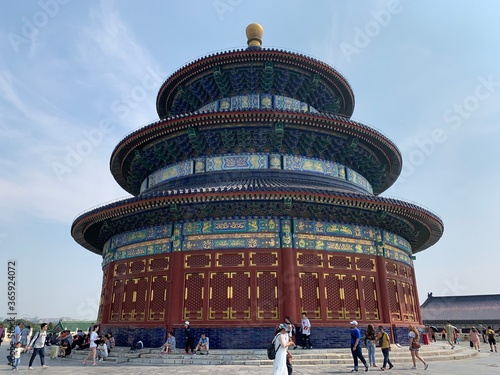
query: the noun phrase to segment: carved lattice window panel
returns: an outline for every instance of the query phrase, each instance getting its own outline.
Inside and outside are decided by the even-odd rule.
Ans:
[[[113,287],[111,295],[110,317],[109,318],[110,321],[118,321],[121,313],[123,296],[124,284],[123,280],[115,280],[113,283]]]
[[[355,260],[356,268],[357,270],[370,271],[376,271],[375,259],[365,258],[356,258]]]
[[[250,266],[276,266],[278,263],[278,256],[276,252],[253,252],[251,253],[250,254]]]
[[[317,318],[321,318],[320,310],[321,310],[319,294],[319,281],[317,273],[299,272],[299,286],[300,290],[301,310],[306,312],[313,317]]]
[[[230,300],[229,296],[230,292],[230,272],[214,272],[210,274],[209,301],[209,319],[229,319]]]
[[[325,273],[324,276],[325,291],[327,314],[327,319],[345,319],[345,316],[340,294],[341,290],[341,282],[339,274],[329,274]]]
[[[146,260],[142,260],[138,261],[130,261],[129,270],[129,274],[134,274],[141,273],[145,271]]]
[[[279,319],[278,296],[278,280],[277,273],[273,271],[256,272],[257,290],[257,319]]]
[[[231,287],[231,319],[250,319],[251,303],[251,281],[250,272],[232,272]]]
[[[144,277],[137,280],[136,289],[136,294],[134,304],[134,310],[133,319],[136,321],[143,321],[145,318],[145,314],[146,306],[148,295],[148,287],[149,281],[147,277]]]
[[[232,253],[218,253],[216,256],[216,265],[219,267],[229,267],[244,266],[244,254],[242,253],[230,254]]]
[[[126,262],[122,263],[116,264],[115,263],[114,276],[121,276],[126,274],[127,270],[128,263]]]
[[[143,277],[139,278],[131,278],[125,280],[123,299],[120,321],[133,321],[144,320],[144,313],[147,299],[148,281],[148,277]]]
[[[398,273],[400,277],[401,276],[405,278],[409,278],[409,272],[408,268],[402,265],[399,265],[398,269]]]
[[[323,265],[323,255],[321,254],[308,253],[306,254],[302,253],[298,253],[297,256],[297,265],[300,266],[309,266],[322,267]]]
[[[168,285],[167,280],[167,276],[153,276],[151,283],[151,289],[149,309],[149,316],[148,320],[153,321],[161,321],[165,319],[165,312],[167,297],[167,289]]]
[[[150,259],[149,262],[149,271],[165,271],[169,269],[169,257],[160,257],[162,258]]]
[[[386,267],[387,273],[397,275],[397,265],[394,263],[390,262],[386,262]]]
[[[376,282],[374,276],[361,276],[363,292],[365,313],[364,319],[369,320],[379,320],[380,318],[377,299]]]
[[[412,286],[408,283],[402,282],[401,284],[401,288],[404,298],[404,308],[403,321],[413,322],[417,321],[416,316],[415,299]]]
[[[184,301],[184,315],[183,319],[189,320],[193,320],[202,319],[203,313],[204,289],[205,281],[205,277],[204,273],[186,273],[185,276]]]
[[[348,270],[352,269],[352,261],[350,256],[342,256],[328,255],[328,266],[329,268],[333,268],[341,270]]]
[[[211,254],[199,254],[193,255],[194,254],[189,254],[185,256],[185,268],[195,268],[202,267],[206,268],[211,266]]]
[[[391,315],[393,320],[401,321],[402,319],[400,305],[399,300],[399,296],[397,284],[397,281],[392,279],[388,279],[387,285],[388,289],[389,303],[391,311]]]
[[[350,319],[352,318],[361,319],[360,297],[360,293],[358,287],[358,280],[356,275],[345,275],[342,280],[342,284],[344,296],[344,306],[346,314],[346,318]]]

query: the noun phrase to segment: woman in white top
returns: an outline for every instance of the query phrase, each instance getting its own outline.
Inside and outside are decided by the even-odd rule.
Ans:
[[[97,343],[95,342],[98,338],[98,336],[97,332],[99,329],[99,325],[95,325],[94,324],[92,333],[90,335],[90,342],[89,344],[90,352],[85,359],[81,362],[85,365],[86,365],[86,361],[91,357],[92,357],[94,367],[97,363],[96,362],[96,353]]]
[[[287,361],[288,347],[294,345],[293,341],[290,340],[288,334],[286,330],[288,325],[282,323],[275,332],[274,345],[276,354],[273,365],[273,375],[287,375],[288,373],[286,361]]]
[[[411,325],[409,325],[409,331],[408,335],[410,343],[410,347],[409,348],[411,355],[413,366],[411,369],[416,369],[416,359],[419,359],[424,365],[424,370],[427,370],[428,366],[424,359],[420,357],[419,352],[420,345],[419,342],[419,333],[415,326]]]

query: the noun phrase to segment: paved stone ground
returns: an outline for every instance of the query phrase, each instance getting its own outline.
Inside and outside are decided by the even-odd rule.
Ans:
[[[142,375],[159,374],[192,375],[196,374],[205,375],[272,375],[272,366],[267,366],[196,365],[139,365],[128,363],[119,364],[108,362],[101,362],[96,366],[89,365],[83,366],[81,361],[73,359],[50,359],[46,356],[46,364],[51,366],[47,369],[41,369],[38,357],[34,363],[35,370],[28,370],[27,366],[30,355],[23,355],[18,373],[34,374],[51,374],[64,375],[89,374],[124,375],[133,374]],[[418,364],[418,370],[411,370],[407,364],[397,365],[389,374],[422,374],[437,373],[445,375],[451,374],[464,375],[500,375],[500,354],[487,352],[486,345],[482,345],[483,352],[479,356],[468,359],[430,362],[428,370],[424,371],[422,365]],[[319,365],[315,366],[295,366],[293,375],[339,374],[349,374],[352,367],[344,365]],[[9,346],[5,343],[0,348],[1,361],[4,365],[0,367],[0,372],[12,372],[11,367],[6,365],[6,357]],[[370,369],[369,373],[382,372],[378,369]]]

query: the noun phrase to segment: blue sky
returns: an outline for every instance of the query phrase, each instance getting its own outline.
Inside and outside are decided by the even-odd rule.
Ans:
[[[406,1],[274,1],[248,0],[168,1],[27,0],[3,2],[0,17],[0,245],[4,283],[0,290],[0,317],[7,313],[6,268],[8,258],[18,260],[18,315],[93,319],[96,315],[101,283],[100,257],[78,246],[69,235],[72,220],[83,211],[127,195],[112,178],[108,168],[112,150],[123,136],[156,119],[155,100],[160,83],[170,74],[189,61],[215,51],[246,47],[245,27],[254,21],[264,25],[264,46],[298,51],[322,60],[338,69],[350,82],[357,100],[353,118],[378,129],[399,146],[405,162],[402,177],[384,195],[415,202],[438,214],[446,224],[443,238],[433,247],[417,255],[415,266],[421,304],[430,290],[436,295],[499,294],[497,284],[489,281],[500,258],[497,237],[500,200],[495,194],[500,183],[498,164],[500,77],[500,4],[496,1]]]

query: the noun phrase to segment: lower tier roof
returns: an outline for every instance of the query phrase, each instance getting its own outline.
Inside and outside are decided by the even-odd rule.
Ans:
[[[444,227],[440,218],[431,212],[414,204],[399,200],[377,196],[340,191],[335,187],[313,184],[303,181],[288,181],[276,179],[264,179],[258,180],[246,179],[226,183],[221,185],[211,181],[202,186],[163,190],[125,199],[98,207],[81,214],[74,222],[71,230],[73,238],[84,247],[100,255],[104,244],[114,235],[132,230],[169,223],[217,218],[263,216],[306,218],[322,221],[332,221],[379,227],[399,235],[406,239],[411,244],[414,254],[435,244],[442,235]]]

